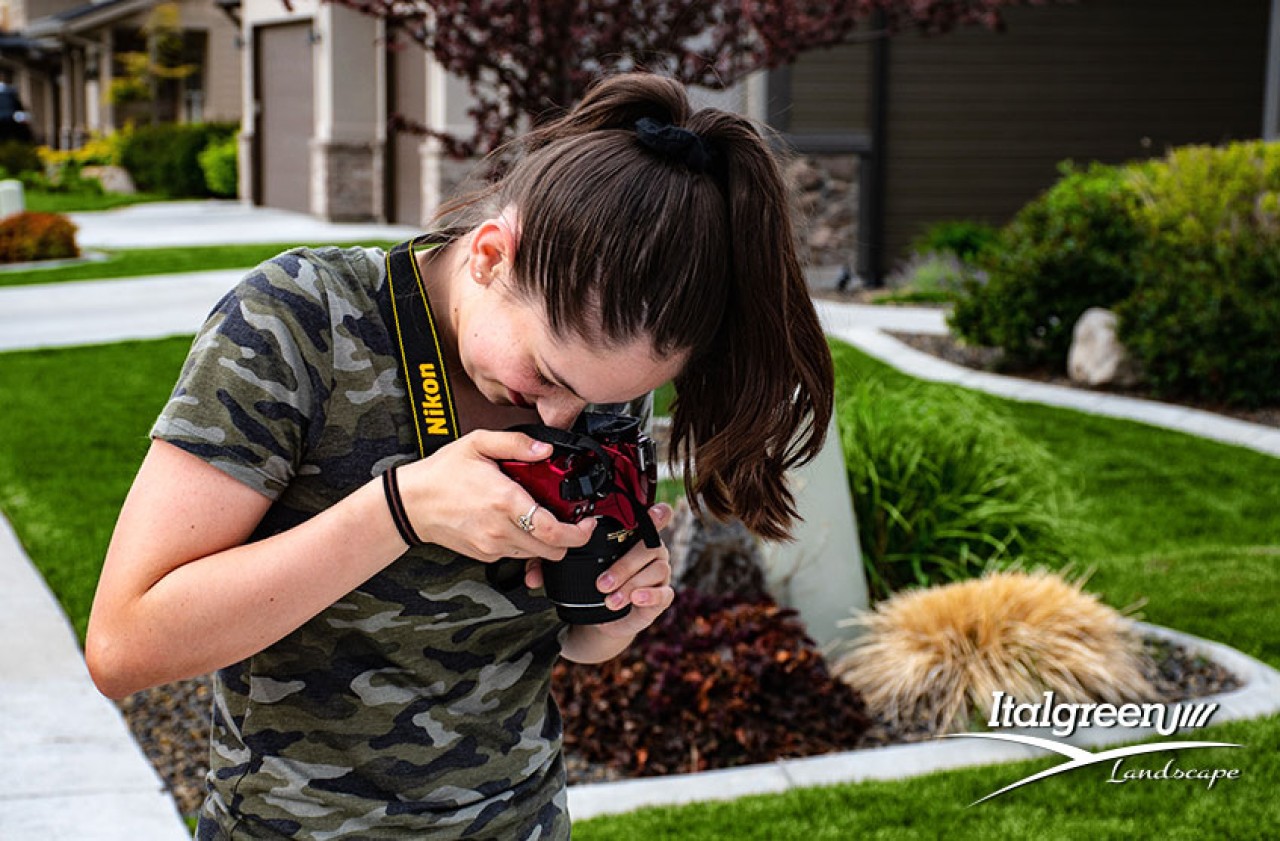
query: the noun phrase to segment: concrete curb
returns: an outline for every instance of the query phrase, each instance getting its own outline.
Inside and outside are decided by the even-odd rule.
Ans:
[[[912,348],[875,328],[823,320],[828,333],[853,345],[868,354],[912,376],[922,379],[967,387],[1015,400],[1073,409],[1092,414],[1135,421],[1247,448],[1280,458],[1280,429],[1241,421],[1186,407],[1040,383],[963,368]]]
[[[897,780],[945,770],[1045,757],[1047,752],[1020,744],[974,740],[947,740],[889,746],[724,770],[656,778],[578,785],[569,788],[570,811],[576,821],[653,806],[675,806],[707,801],[726,801],[749,795],[784,793],[793,789],[876,780]],[[1280,672],[1230,647],[1167,628],[1137,622],[1143,631],[1174,641],[1226,667],[1239,677],[1244,685],[1237,690],[1187,702],[1220,705],[1211,723],[1249,719],[1280,712]],[[1095,747],[1139,740],[1157,735],[1153,728],[1089,728],[1080,728],[1072,738],[1059,740],[1081,747]],[[1010,729],[1009,733],[1033,732]]]

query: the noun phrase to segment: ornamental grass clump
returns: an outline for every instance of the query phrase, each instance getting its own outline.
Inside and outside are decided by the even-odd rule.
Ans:
[[[1082,590],[1082,580],[1070,581],[1050,572],[999,572],[971,581],[898,594],[847,624],[862,627],[864,634],[832,665],[833,674],[860,693],[871,711],[898,725],[927,728],[934,733],[954,732],[990,716],[994,693],[1002,692],[1024,703],[1035,703],[1049,690],[1065,703],[1107,702],[1116,704],[1154,700],[1155,691],[1144,675],[1140,637],[1127,617]]]

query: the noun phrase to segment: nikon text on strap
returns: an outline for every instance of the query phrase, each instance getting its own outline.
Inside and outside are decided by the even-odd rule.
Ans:
[[[420,457],[424,457],[459,437],[458,421],[446,373],[437,329],[413,247],[419,244],[442,245],[439,241],[431,242],[427,236],[396,245],[386,256],[386,267],[397,342]]]

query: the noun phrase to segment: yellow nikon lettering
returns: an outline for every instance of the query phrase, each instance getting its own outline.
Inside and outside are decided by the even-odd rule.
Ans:
[[[419,367],[419,373],[423,398],[420,403],[421,414],[425,424],[427,435],[449,435],[448,419],[440,393],[439,383],[434,364],[422,363]]]

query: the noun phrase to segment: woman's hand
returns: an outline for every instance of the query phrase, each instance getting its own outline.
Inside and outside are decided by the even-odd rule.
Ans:
[[[597,588],[607,594],[606,605],[615,611],[630,603],[631,609],[627,615],[615,621],[598,625],[573,626],[564,647],[563,656],[576,662],[601,662],[612,658],[622,651],[638,633],[651,625],[674,602],[675,592],[671,585],[671,569],[668,549],[664,544],[652,549],[639,542],[619,559],[597,579]],[[532,590],[543,586],[542,561],[535,559],[527,562],[525,582]],[[650,516],[657,530],[663,529],[673,517],[673,509],[663,502],[650,508]]]
[[[551,455],[552,446],[517,432],[476,430],[441,448],[426,459],[402,466],[396,473],[402,499],[414,530],[420,538],[484,562],[492,562],[506,557],[562,559],[568,548],[585,545],[596,525],[591,517],[577,524],[562,523],[552,513],[539,507],[533,514],[531,531],[525,532],[517,521],[536,505],[531,496],[496,465],[499,460],[541,461]]]

